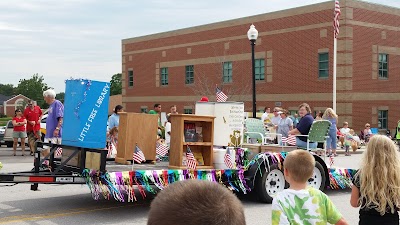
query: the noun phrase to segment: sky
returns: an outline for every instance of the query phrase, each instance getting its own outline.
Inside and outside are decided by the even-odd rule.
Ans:
[[[83,78],[104,81],[109,81],[112,75],[121,72],[121,39],[135,37],[194,26],[286,9],[326,1],[314,0],[231,0],[227,1],[205,0],[115,0],[111,1],[107,0],[0,0],[0,83],[17,85],[20,79],[29,79],[35,72],[43,76],[46,83],[57,92],[63,92],[65,88],[65,80],[71,78]],[[371,2],[392,6],[400,8],[400,0],[367,0]],[[247,30],[242,31],[246,34]]]

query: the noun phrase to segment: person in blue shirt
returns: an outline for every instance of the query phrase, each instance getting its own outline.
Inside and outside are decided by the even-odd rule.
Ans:
[[[289,131],[289,135],[308,135],[309,132],[311,127],[314,120],[313,116],[311,114],[311,110],[310,106],[306,103],[302,103],[299,107],[298,113],[301,118],[295,129]],[[296,139],[296,145],[299,147],[303,148],[307,148],[307,137],[303,136],[297,136]],[[310,142],[309,145],[310,148],[313,149],[317,148],[317,143],[315,142]]]
[[[123,112],[123,106],[121,105],[117,105],[114,110],[114,113],[109,117],[108,124],[108,130],[110,130],[115,127],[118,127],[119,125],[119,113],[122,112]]]

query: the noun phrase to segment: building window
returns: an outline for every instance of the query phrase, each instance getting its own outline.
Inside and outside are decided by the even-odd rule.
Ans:
[[[141,113],[147,113],[148,112],[148,108],[146,107],[141,107]]]
[[[185,108],[187,109],[184,109],[184,114],[193,114],[193,109],[189,108]]]
[[[328,78],[329,74],[329,53],[319,53],[319,78]]]
[[[223,65],[223,82],[226,83],[231,83],[232,81],[232,62],[224,62]]]
[[[290,115],[293,116],[296,114],[297,114],[297,110],[289,110]]]
[[[388,110],[378,110],[378,128],[381,129],[387,129],[388,127]]]
[[[388,59],[389,55],[387,54],[379,54],[379,78],[387,79],[388,77]]]
[[[133,74],[133,70],[129,70],[128,73],[128,85],[129,87],[133,87],[133,81],[134,83]]]
[[[161,85],[168,85],[168,69],[166,66],[165,68],[161,68]]]
[[[263,59],[256,59],[255,62],[255,80],[264,80],[265,78],[265,60]]]
[[[185,68],[185,84],[193,84],[194,82],[194,66],[192,65],[187,65]]]

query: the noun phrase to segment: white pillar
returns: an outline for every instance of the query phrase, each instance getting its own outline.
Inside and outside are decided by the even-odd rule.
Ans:
[[[334,42],[333,57],[333,103],[332,107],[335,112],[336,112],[336,73],[337,55],[337,38],[334,38]]]

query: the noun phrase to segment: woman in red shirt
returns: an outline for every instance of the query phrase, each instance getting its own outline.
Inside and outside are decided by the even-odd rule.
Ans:
[[[13,130],[13,141],[14,139],[13,148],[14,154],[12,155],[16,156],[16,150],[18,143],[18,139],[20,138],[21,140],[22,156],[24,156],[25,150],[25,139],[27,136],[25,126],[26,122],[27,123],[26,119],[22,116],[22,112],[20,109],[16,109],[18,110],[15,110],[15,116],[12,121],[14,127]]]

